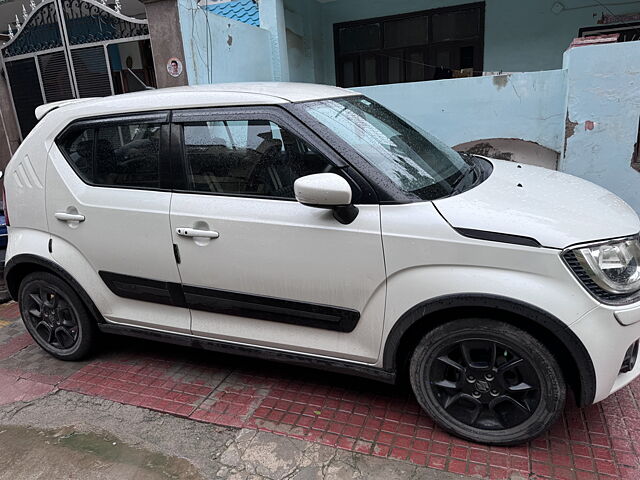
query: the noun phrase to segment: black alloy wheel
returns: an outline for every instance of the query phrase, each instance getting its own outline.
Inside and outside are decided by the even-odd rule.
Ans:
[[[55,357],[65,360],[77,360],[87,355],[91,348],[95,334],[95,325],[86,308],[78,296],[68,284],[58,277],[46,272],[35,272],[26,276],[20,284],[19,295],[19,304],[21,313],[25,326],[33,338],[42,348]]]
[[[506,346],[496,341],[478,338],[471,338],[442,348],[438,355],[433,359],[428,368],[430,383],[442,407],[456,419],[469,426],[492,430],[497,430],[514,427],[522,423],[532,415],[540,401],[540,379],[537,372],[530,363]]]
[[[550,427],[562,410],[566,394],[566,388],[557,361],[540,342],[526,332],[506,323],[484,319],[464,319],[445,324],[427,333],[414,352],[410,369],[412,387],[420,404],[443,428],[468,440],[495,445],[512,445],[528,441]]]
[[[64,350],[71,349],[78,340],[79,332],[79,326],[77,318],[77,314],[68,301],[58,290],[49,285],[40,283],[33,286],[27,294],[25,309],[27,313],[26,321],[30,323],[35,334],[44,342],[54,348]]]

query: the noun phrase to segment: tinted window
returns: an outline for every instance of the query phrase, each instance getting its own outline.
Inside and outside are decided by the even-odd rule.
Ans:
[[[407,47],[417,45],[423,45],[427,42],[428,16],[420,16],[394,21],[389,21],[384,24],[384,44],[385,48],[394,48]]]
[[[93,129],[78,129],[65,136],[60,147],[65,152],[68,159],[78,174],[85,180],[93,179],[93,156],[95,140]]]
[[[331,171],[333,167],[325,158],[304,141],[272,122],[261,120],[247,121],[215,121],[184,124],[184,137],[189,189],[194,191],[250,195],[284,198],[294,198],[293,182],[298,178],[310,174]]]
[[[160,188],[159,161],[160,124],[145,124],[128,123],[102,126],[96,128],[72,129],[59,140],[59,145],[78,174],[85,182],[96,185],[125,187]]]

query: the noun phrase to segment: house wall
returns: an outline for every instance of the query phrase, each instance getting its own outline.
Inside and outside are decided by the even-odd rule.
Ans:
[[[560,164],[560,169],[599,184],[617,194],[630,204],[636,211],[640,212],[640,170],[638,154],[640,143],[640,42],[630,42],[572,48],[565,55],[565,66],[567,70],[567,85],[565,126],[566,142]]]
[[[513,153],[513,160],[544,165],[553,162],[552,151],[559,157],[558,169],[599,184],[618,195],[640,214],[640,41],[576,47],[565,52],[563,69],[550,71],[367,87],[356,89],[394,110],[451,145],[467,148],[492,146],[496,151]]]
[[[592,0],[560,0],[566,9],[557,14],[551,10],[557,0],[486,0],[484,70],[489,71],[519,72],[558,69],[562,67],[562,54],[581,27],[594,26],[601,15],[608,11]],[[343,22],[464,4],[473,1],[447,0],[338,0],[320,4],[315,0],[284,0],[286,19],[299,16],[305,25],[297,31],[304,31],[303,41],[290,46],[289,51],[299,67],[290,73],[292,80],[305,80],[311,74],[318,83],[335,84],[335,62],[333,38],[333,24]],[[640,12],[640,2],[620,2],[616,0],[601,0],[603,4],[616,14]]]
[[[563,137],[566,72],[562,70],[432,81],[364,87],[355,89],[402,115],[450,145],[485,139],[510,138],[525,140],[559,152],[561,148]]]
[[[178,0],[178,9],[184,47],[185,63],[190,85],[240,81],[264,81],[273,79],[271,47],[271,40],[269,31],[214,14],[198,7],[193,0]]]

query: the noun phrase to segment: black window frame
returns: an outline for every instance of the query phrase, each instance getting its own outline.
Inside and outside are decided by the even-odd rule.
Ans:
[[[100,116],[76,120],[67,125],[55,138],[55,145],[79,179],[85,184],[93,187],[131,190],[152,191],[172,191],[169,152],[167,148],[169,144],[170,126],[170,110],[163,111],[143,112],[136,113]],[[159,174],[159,187],[150,187],[103,184],[88,181],[78,169],[69,156],[67,150],[61,147],[61,142],[70,131],[93,129],[94,142],[93,147],[93,155],[95,160],[97,128],[119,125],[129,125],[131,124],[159,124],[161,127],[158,158]]]
[[[239,193],[214,192],[189,190],[187,186],[187,169],[183,125],[196,122],[234,120],[244,121],[257,120],[270,121],[306,142],[314,148],[339,170],[341,174],[349,183],[353,192],[352,203],[357,204],[379,204],[376,192],[365,178],[347,161],[316,133],[281,106],[240,106],[236,107],[212,107],[188,109],[172,110],[171,115],[171,131],[170,170],[172,174],[174,193],[255,199],[296,202],[295,198],[269,196]]]
[[[485,17],[486,3],[484,1],[394,15],[371,18],[333,24],[334,38],[335,79],[337,86],[344,87],[344,73],[341,68],[342,61],[350,59],[361,64],[361,57],[367,55],[375,55],[377,68],[377,82],[366,86],[361,80],[362,64],[355,76],[355,84],[350,88],[378,85],[390,84],[388,67],[386,62],[387,54],[393,51],[421,51],[426,64],[436,65],[435,54],[438,48],[444,48],[469,43],[465,40],[433,41],[433,15],[461,12],[467,10],[479,10],[479,28],[476,52],[474,52],[474,59],[473,76],[479,76],[484,67],[485,23]],[[428,38],[425,44],[401,47],[386,48],[384,44],[384,22],[407,19],[421,16],[428,16],[427,34]],[[354,27],[363,26],[380,22],[380,49],[341,54],[340,46],[340,29],[347,27]],[[404,83],[414,81],[428,81],[438,79],[406,80],[406,62],[402,60],[405,65],[405,79],[399,82],[392,83]]]

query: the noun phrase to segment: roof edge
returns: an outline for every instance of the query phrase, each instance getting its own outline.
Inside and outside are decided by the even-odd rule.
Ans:
[[[55,102],[47,103],[39,106],[35,108],[35,116],[37,120],[40,120],[51,111],[64,106],[68,105],[97,99],[103,97],[89,97],[87,98],[73,99],[69,99]]]

